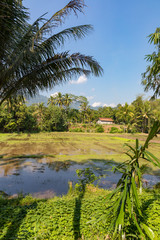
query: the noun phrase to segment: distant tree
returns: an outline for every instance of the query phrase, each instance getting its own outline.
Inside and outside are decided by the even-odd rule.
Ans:
[[[63,93],[58,92],[57,96],[55,97],[55,101],[57,105],[61,108],[63,107],[64,102],[64,98],[62,94]]]
[[[67,114],[69,121],[69,122],[74,123],[80,122],[80,113],[78,109],[69,109],[68,113]]]
[[[84,123],[85,121],[85,120],[87,117],[87,111],[89,107],[88,103],[89,103],[87,99],[83,99],[85,100],[81,103],[80,107],[80,111],[82,115],[83,121]]]
[[[64,131],[68,129],[68,123],[66,114],[64,113],[64,109],[61,108],[57,106],[49,106],[46,110],[44,115],[43,122],[43,130],[48,131]]]
[[[51,105],[56,105],[56,97],[50,96],[49,100],[48,98],[48,103],[46,104]]]
[[[132,104],[135,108],[135,116],[134,114],[135,120],[135,125],[138,131],[141,132],[143,131],[143,120],[144,122],[143,111],[144,105],[143,101],[142,96],[138,96],[135,101],[132,102]]]
[[[26,131],[30,132],[35,131],[33,132],[38,131],[38,127],[36,118],[34,117],[33,112],[28,109],[30,108],[26,106],[23,101],[23,98],[19,97],[15,97],[17,98],[11,98],[3,103],[1,106],[0,111],[0,131],[5,132],[18,132],[22,131],[22,132]],[[8,104],[9,101],[9,105]]]
[[[142,74],[142,83],[145,87],[145,91],[152,90],[154,91],[153,97],[152,97],[153,99],[159,96],[160,96],[160,28],[157,28],[155,32],[155,33],[149,35],[149,43],[154,44],[156,49],[152,54],[146,55],[146,59],[150,64],[147,68],[145,73]]]
[[[39,103],[36,105],[34,115],[36,116],[40,130],[44,129],[43,128],[43,118],[46,110],[46,106],[45,108],[43,101],[42,103]]]
[[[64,8],[52,15],[50,19],[46,19],[44,15],[40,17],[32,24],[30,24],[28,11],[21,3],[21,1],[11,0],[1,0],[0,3],[0,104],[11,96],[22,95],[33,96],[39,91],[47,88],[51,89],[56,85],[70,79],[73,75],[77,75],[93,73],[96,76],[101,75],[103,71],[101,67],[93,57],[80,54],[79,52],[71,54],[67,51],[59,53],[59,47],[63,46],[66,40],[72,38],[76,40],[82,38],[88,34],[92,29],[92,25],[82,25],[68,28],[56,33],[56,28],[63,24],[65,19],[72,11],[77,15],[78,12],[83,12],[84,4],[83,0],[71,0]]]
[[[91,122],[93,119],[94,113],[92,109],[91,110],[90,105],[87,109],[86,113],[86,117],[87,117],[89,123],[91,123]]]
[[[116,114],[116,121],[119,123],[123,123],[129,125],[127,124],[132,124],[134,120],[134,111],[135,109],[133,105],[128,105],[126,102],[124,106],[120,105],[118,107],[115,116]]]
[[[73,100],[72,95],[66,93],[63,97],[64,99],[63,100],[63,104],[65,107],[67,111],[68,111],[70,104],[73,102],[74,98]]]
[[[113,108],[106,106],[102,107],[100,107],[98,108],[99,116],[100,117],[109,118],[113,118],[114,114],[114,112]]]
[[[144,118],[143,123],[143,132],[144,132],[148,133],[150,129],[152,115],[153,115],[151,110],[151,106],[149,101],[144,101],[143,112],[143,120]]]
[[[160,99],[157,99],[153,101],[150,101],[151,109],[152,116],[151,117],[151,121],[154,120],[159,120],[160,122]]]

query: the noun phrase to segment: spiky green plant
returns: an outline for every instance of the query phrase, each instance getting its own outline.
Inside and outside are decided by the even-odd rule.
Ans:
[[[151,153],[147,150],[149,143],[153,138],[159,130],[160,126],[160,122],[156,121],[153,126],[143,146],[140,145],[138,139],[136,139],[136,145],[137,146],[133,147],[128,144],[125,145],[130,149],[125,153],[129,156],[129,160],[123,163],[118,165],[114,170],[122,173],[120,180],[118,181],[116,189],[107,197],[110,201],[114,198],[113,204],[111,208],[110,214],[112,225],[111,223],[111,227],[115,230],[113,234],[112,239],[149,239],[154,240],[152,239],[157,239],[153,231],[149,228],[145,222],[141,208],[141,203],[138,197],[138,188],[142,194],[142,186],[140,164],[141,159],[146,159],[144,160],[151,162],[155,166],[160,167],[160,163],[158,159]],[[126,237],[126,232],[127,228],[126,224],[127,220],[134,225],[138,229],[134,235],[128,234]]]
[[[76,40],[84,37],[94,28],[90,25],[82,25],[65,29],[57,33],[57,27],[63,24],[66,17],[73,11],[77,16],[78,12],[83,12],[84,4],[83,0],[71,0],[64,8],[52,15],[50,19],[45,19],[45,14],[37,19],[33,24],[29,24],[29,15],[26,8],[19,1],[13,0],[1,0],[0,3],[0,99],[1,103],[6,99],[13,95],[19,95],[23,96],[26,95],[33,96],[40,90],[51,88],[60,83],[67,81],[73,76],[83,74],[87,75],[92,72],[96,76],[101,75],[103,71],[101,67],[93,57],[84,55],[78,52],[70,54],[69,51],[59,52],[59,48],[64,44],[66,40],[72,38]]]

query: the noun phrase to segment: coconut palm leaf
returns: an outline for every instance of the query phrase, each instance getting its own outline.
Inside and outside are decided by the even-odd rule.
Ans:
[[[73,0],[69,2],[65,7],[58,11],[54,14],[53,14],[51,18],[44,23],[37,32],[36,36],[42,35],[42,34],[47,32],[47,33],[60,25],[64,22],[66,16],[67,16],[73,11],[77,16],[77,12],[83,12],[83,9],[85,5],[83,1],[84,0]]]
[[[22,95],[26,94],[28,95],[32,95],[36,94],[39,89],[42,90],[46,88],[52,88],[56,85],[66,81],[70,79],[72,75],[84,74],[88,75],[90,72],[89,70],[85,70],[85,67],[89,67],[94,74],[94,75],[98,76],[101,72],[101,68],[97,62],[91,57],[87,56],[77,53],[71,55],[67,52],[62,53],[54,55],[54,57],[50,58],[38,65],[34,64],[30,65],[26,70],[25,64],[21,66],[21,71],[16,70],[15,75],[11,74],[12,78],[5,83],[1,88],[1,101],[3,101],[12,94],[18,94]],[[23,76],[20,75],[23,73]]]
[[[53,87],[57,84],[59,84],[68,80],[73,76],[77,76],[83,73],[87,75],[92,72],[96,76],[101,75],[103,71],[101,67],[93,57],[77,53],[70,54],[69,51],[59,53],[58,48],[64,44],[66,40],[72,38],[76,40],[82,38],[92,30],[92,26],[88,25],[82,25],[65,29],[60,32],[49,35],[47,34],[51,29],[53,32],[56,27],[63,23],[65,17],[73,11],[76,14],[83,11],[84,4],[82,0],[74,0],[69,2],[64,8],[57,12],[48,20],[44,18],[44,15],[39,18],[31,25],[27,22],[28,15],[25,13],[26,9],[14,0],[3,0],[6,11],[0,11],[0,30],[2,26],[4,22],[7,29],[13,28],[15,30],[10,32],[10,36],[7,42],[7,50],[3,50],[5,44],[3,37],[0,40],[3,46],[2,52],[0,48],[0,97],[1,103],[11,95],[26,95],[33,96],[40,90]],[[9,24],[5,19],[3,12],[8,16]],[[13,17],[14,22],[10,21]],[[12,15],[12,11],[14,7],[13,16]]]
[[[29,17],[29,15],[24,7],[16,1],[8,0],[1,0],[0,3],[0,62],[1,64],[3,59],[4,61],[6,56],[7,57],[10,52],[10,44],[12,43],[16,43],[18,37],[20,32],[23,33],[25,30],[26,32],[26,24],[25,24]]]

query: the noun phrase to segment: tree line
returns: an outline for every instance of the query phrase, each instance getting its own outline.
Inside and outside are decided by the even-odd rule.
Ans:
[[[141,132],[148,133],[155,120],[160,120],[160,99],[153,100],[151,101],[147,100],[143,100],[143,96],[139,96],[130,104],[126,103],[123,105],[119,104],[115,107],[99,107],[98,109],[94,109],[90,106],[88,101],[86,97],[82,96],[77,96],[70,94],[63,94],[59,92],[56,96],[51,96],[48,100],[48,104],[46,107],[42,101],[42,103],[32,104],[31,106],[27,106],[24,98],[20,96],[16,97],[11,97],[3,102],[3,103],[0,107],[0,132],[30,132],[49,131],[47,132],[56,131],[68,131],[69,127],[76,124],[87,124],[90,126],[95,124],[100,117],[105,118],[112,118],[115,124],[121,125],[123,129],[127,132]],[[78,109],[73,108],[70,106],[74,103],[78,103]]]

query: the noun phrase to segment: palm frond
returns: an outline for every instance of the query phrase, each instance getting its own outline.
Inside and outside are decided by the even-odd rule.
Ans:
[[[15,0],[4,0],[1,2],[2,10],[0,8],[0,30],[5,23],[6,32],[0,31],[1,37],[0,56],[0,98],[2,102],[12,94],[18,95],[29,94],[30,96],[45,88],[51,88],[57,84],[62,83],[70,79],[72,75],[76,76],[83,73],[87,75],[91,72],[96,76],[102,75],[103,71],[98,62],[93,57],[84,55],[79,53],[70,54],[67,52],[58,53],[58,48],[64,44],[66,39],[72,38],[76,40],[82,38],[93,29],[91,25],[82,25],[65,29],[46,38],[45,33],[49,30],[53,29],[61,24],[67,15],[73,11],[76,15],[78,11],[83,12],[84,4],[82,0],[72,0],[62,9],[53,15],[49,20],[45,19],[43,15],[39,18],[31,25],[27,22],[28,16],[24,7]],[[4,39],[9,32],[8,38],[5,44]],[[7,20],[4,18],[8,16]]]
[[[53,28],[57,27],[62,24],[66,16],[68,16],[71,12],[72,10],[77,16],[77,12],[83,12],[83,9],[85,5],[83,1],[84,0],[73,0],[69,2],[65,7],[58,11],[54,14],[53,14],[51,18],[45,22],[37,32],[37,36],[41,35],[45,33],[47,33],[52,30],[53,30]]]
[[[10,54],[11,47],[10,49],[11,42],[16,44],[17,38],[18,37],[20,32],[25,32],[26,28],[26,24],[25,24],[29,17],[29,15],[24,7],[16,1],[12,0],[1,0],[0,3],[0,62],[3,62],[6,56],[8,56],[8,54]]]
[[[29,95],[33,92],[32,96],[39,91],[37,90],[41,90],[45,88],[51,88],[57,84],[64,82],[70,79],[72,75],[76,75],[83,73],[87,75],[91,72],[96,76],[99,76],[103,71],[99,64],[92,57],[83,55],[79,53],[71,54],[71,55],[67,52],[63,52],[65,53],[58,54],[42,63],[40,65],[31,62],[27,69],[25,64],[20,67],[19,65],[18,70],[13,72],[12,78],[11,81],[7,81],[7,84],[3,85],[1,89],[1,101],[3,101],[11,94],[19,94],[21,88],[21,95],[26,92],[25,87]],[[89,68],[87,69],[84,68]]]

